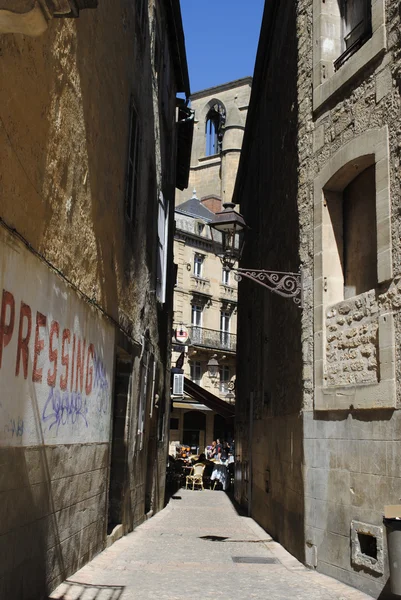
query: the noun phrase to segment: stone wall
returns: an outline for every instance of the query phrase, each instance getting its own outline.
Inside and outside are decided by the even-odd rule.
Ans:
[[[278,501],[283,520],[272,520],[269,493],[259,491],[257,503],[252,506],[253,516],[311,566],[378,596],[387,582],[388,564],[381,520],[384,504],[399,503],[399,476],[394,462],[401,451],[398,431],[401,366],[395,350],[401,337],[398,288],[401,250],[399,230],[400,60],[400,14],[393,2],[372,2],[373,40],[336,72],[321,52],[332,51],[330,14],[339,3],[298,0],[285,8],[277,1],[266,7],[254,77],[253,90],[238,177],[234,196],[252,229],[251,248],[245,251],[243,266],[293,271],[302,263],[304,291],[303,310],[296,317],[290,302],[280,299],[261,299],[257,290],[240,283],[239,358],[243,365],[237,381],[241,394],[241,431],[249,432],[249,391],[253,389],[262,409],[251,417],[255,427],[265,429],[262,443],[266,465],[275,458],[270,445],[277,426],[293,412],[301,411],[304,419],[299,431],[304,441],[293,456],[295,470],[303,472],[299,518],[305,521],[303,551],[298,548],[294,537],[284,535],[291,517],[284,491],[279,488]],[[327,244],[333,228],[328,207],[330,194],[340,194],[352,179],[374,163],[377,237],[370,231],[365,232],[377,249],[377,286],[345,302],[337,252],[340,242]],[[355,556],[355,528],[358,523],[378,537],[377,547],[385,553],[369,568]],[[264,468],[260,457],[253,468],[257,481]],[[277,439],[280,457],[285,456],[285,442]],[[244,484],[236,492],[238,498],[247,498]],[[243,461],[250,460],[245,438]]]
[[[237,471],[249,472],[248,477],[237,478],[236,497],[246,505],[250,503],[251,515],[302,561],[304,555],[303,532],[304,509],[302,468],[300,458],[302,451],[302,420],[299,416],[304,400],[304,387],[313,373],[303,372],[302,349],[309,341],[301,329],[301,312],[291,300],[274,294],[254,282],[244,280],[239,285],[238,345],[237,404],[236,448],[240,451]],[[251,230],[247,237],[241,267],[296,272],[299,266],[299,250],[300,230],[297,205],[297,174],[298,170],[297,135],[298,114],[296,74],[297,70],[296,3],[277,3],[276,9],[271,2],[265,11],[265,28],[260,44],[254,78],[251,103],[241,161],[234,197]],[[277,19],[285,32],[285,39],[274,35],[269,26],[272,10],[277,10]],[[265,59],[270,52],[272,57],[269,63]]]
[[[377,411],[333,412],[325,413],[315,416],[310,412],[304,412],[305,540],[305,560],[308,565],[361,589],[377,598],[385,586],[388,578],[386,535],[382,520],[385,504],[398,504],[401,493],[401,481],[399,468],[400,430],[400,411]],[[362,522],[365,526],[377,528],[375,534],[384,547],[384,559],[381,565],[372,560],[370,569],[356,559],[350,544],[352,521]]]
[[[339,386],[362,383],[378,383],[379,373],[377,357],[378,345],[378,330],[379,326],[378,315],[379,308],[374,291],[338,304],[329,309],[326,316],[327,364],[326,382],[328,386]]]
[[[8,518],[3,518],[0,530],[0,591],[3,598],[41,598],[44,589],[52,589],[69,574],[75,571],[103,549],[105,543],[107,494],[108,444],[75,444],[73,445],[21,448],[2,448],[0,453],[2,465],[1,489],[1,511]]]
[[[200,199],[210,195],[216,195],[226,202],[231,201],[239,160],[251,89],[251,77],[242,79],[194,93],[191,97],[191,107],[195,112],[195,119],[194,138],[191,157],[191,166],[189,184],[189,190],[196,189],[197,195]],[[226,117],[221,154],[206,157],[206,118],[209,108],[217,100],[225,106]],[[180,204],[189,198],[185,192],[177,192],[177,203]]]
[[[35,38],[16,34],[2,35],[0,143],[1,244],[0,287],[0,511],[3,517],[0,532],[0,597],[18,600],[46,597],[54,587],[106,546],[109,524],[116,525],[120,536],[163,507],[170,387],[169,359],[172,318],[172,261],[168,260],[165,303],[156,298],[157,210],[162,192],[170,222],[165,252],[172,257],[175,172],[175,100],[179,78],[172,57],[174,36],[167,33],[172,18],[163,2],[137,3],[119,0],[103,3],[91,11],[83,11],[77,19],[51,19],[45,33]],[[141,159],[132,219],[126,209],[130,116],[133,103],[140,118]],[[116,357],[126,362],[128,383],[122,398],[115,375]],[[123,499],[116,524],[108,510],[115,482]],[[160,53],[153,52],[157,34]]]

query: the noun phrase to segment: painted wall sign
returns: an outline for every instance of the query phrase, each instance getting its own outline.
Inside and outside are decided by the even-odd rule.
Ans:
[[[0,445],[21,445],[105,442],[109,440],[114,344],[114,328],[36,257],[5,231],[0,229]]]

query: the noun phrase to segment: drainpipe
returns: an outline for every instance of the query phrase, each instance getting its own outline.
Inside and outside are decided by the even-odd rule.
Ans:
[[[254,392],[250,392],[249,422],[249,433],[248,456],[248,517],[251,517],[252,509],[252,453],[253,431],[253,412],[254,396]]]

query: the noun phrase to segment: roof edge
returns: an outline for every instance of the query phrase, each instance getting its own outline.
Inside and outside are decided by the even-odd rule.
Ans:
[[[252,84],[253,76],[246,76],[246,77],[229,82],[216,86],[208,88],[198,91],[190,95],[191,100],[200,98],[204,96],[207,96],[215,92],[220,92],[237,87],[241,85],[245,85],[247,83]]]
[[[233,193],[232,202],[241,205],[241,195],[244,177],[247,169],[252,141],[252,137],[253,129],[256,125],[258,118],[258,109],[261,97],[262,75],[268,70],[272,56],[271,49],[274,37],[274,30],[276,26],[278,16],[279,0],[271,0],[271,2],[265,3],[261,26],[254,71],[254,84],[252,88],[248,109],[247,118],[239,163]]]

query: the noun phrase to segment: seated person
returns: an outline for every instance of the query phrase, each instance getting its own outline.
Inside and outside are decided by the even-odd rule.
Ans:
[[[225,462],[228,458],[228,453],[227,446],[226,442],[223,442],[220,447],[221,448],[220,453],[220,459]]]
[[[204,476],[209,477],[210,477],[211,474],[213,470],[214,463],[206,458],[205,454],[203,452],[201,455],[200,453],[197,463],[202,463],[205,465]]]
[[[212,444],[210,454],[210,459],[216,459],[217,457],[217,446],[216,441],[213,441]]]
[[[211,457],[220,461],[221,461],[222,444],[220,443],[220,439],[217,439],[217,442],[214,451],[214,455]],[[213,450],[212,453],[213,454]]]

